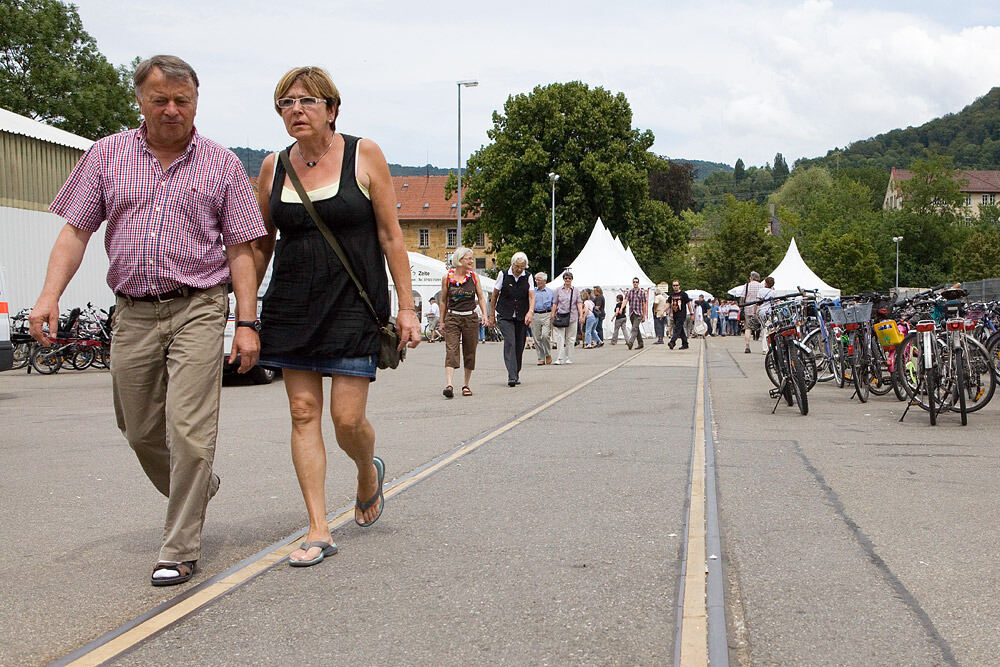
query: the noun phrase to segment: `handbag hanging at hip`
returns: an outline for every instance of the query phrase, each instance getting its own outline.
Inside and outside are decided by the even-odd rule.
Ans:
[[[557,328],[565,328],[570,326],[571,320],[571,313],[568,311],[564,313],[562,312],[556,312],[555,317],[553,321],[553,326]]]
[[[291,164],[287,148],[279,153],[279,157],[297,193],[310,216],[340,260],[354,283],[364,303],[379,327],[379,337],[380,345],[378,366],[380,369],[395,368],[405,359],[405,348],[400,350],[400,337],[395,324],[395,319],[391,317],[383,323],[378,316],[366,292],[341,246],[332,232],[319,215],[308,196]]]

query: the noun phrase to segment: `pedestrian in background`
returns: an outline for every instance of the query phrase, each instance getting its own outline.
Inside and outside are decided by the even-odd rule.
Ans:
[[[741,302],[744,325],[745,353],[751,354],[750,342],[751,334],[759,330],[759,323],[754,316],[756,312],[756,305],[744,306],[748,302],[753,302],[757,300],[759,290],[762,286],[759,275],[755,270],[750,273],[749,280],[745,286]]]
[[[111,375],[114,410],[118,426],[154,487],[167,498],[166,514],[157,561],[150,578],[153,587],[186,583],[196,571],[207,504],[219,488],[220,478],[213,471],[218,428],[224,330],[229,308],[227,284],[231,283],[236,297],[236,326],[230,361],[240,360],[239,373],[247,373],[256,363],[260,347],[256,305],[257,278],[251,241],[267,234],[246,173],[233,152],[199,134],[194,127],[200,81],[192,67],[176,56],[159,55],[139,63],[133,75],[135,100],[144,119],[139,128],[100,138],[83,155],[51,204],[51,211],[66,220],[52,248],[43,289],[29,317],[31,336],[47,347],[58,332],[59,300],[79,266],[92,235],[107,221],[102,240],[110,260],[107,281],[116,296],[113,330]],[[106,563],[95,563],[89,577],[99,582]]]
[[[631,328],[630,334],[626,342],[628,348],[632,349],[635,344],[639,350],[643,348],[643,340],[640,325],[646,320],[647,298],[647,291],[639,287],[639,280],[636,276],[632,281],[633,287],[625,294],[625,299],[628,303]]]
[[[437,303],[435,297],[430,297],[427,310],[425,332],[430,342],[434,342],[439,333],[440,319],[440,308]]]
[[[517,252],[512,256],[510,268],[499,272],[490,300],[487,322],[490,326],[498,324],[503,338],[503,356],[508,376],[508,386],[513,387],[520,384],[519,374],[522,367],[523,353],[527,331],[531,324],[534,313],[534,303],[535,293],[531,286],[531,275],[527,272],[528,260],[524,252]]]
[[[718,299],[712,299],[710,303],[709,314],[710,330],[709,332],[711,336],[718,336],[720,332],[719,326],[720,320],[720,308]]]
[[[673,332],[668,347],[674,349],[677,339],[681,338],[682,344],[681,349],[688,349],[689,345],[687,335],[687,322],[694,319],[694,312],[692,303],[688,294],[681,290],[679,281],[674,280],[672,284],[672,291],[670,295],[670,309],[673,321]]]
[[[604,332],[604,321],[606,316],[605,299],[602,288],[596,285],[593,289],[593,294],[592,298],[595,305],[594,314],[597,319],[597,323],[595,329],[596,341],[597,339],[596,347],[603,346],[605,341]]]
[[[740,310],[735,301],[729,300],[727,303],[727,319],[728,335],[737,336],[739,332],[739,324],[738,319]]]
[[[595,304],[592,298],[592,293],[588,290],[584,290],[581,296],[583,300],[583,311],[585,334],[584,349],[591,349],[596,347],[596,343],[595,330],[597,322],[597,318],[594,314]]]
[[[452,267],[442,279],[442,316],[446,348],[445,364],[446,376],[446,385],[442,393],[447,398],[453,398],[453,375],[460,364],[464,366],[464,384],[462,388],[462,396],[471,396],[470,379],[476,363],[476,350],[479,340],[480,318],[477,314],[486,309],[482,288],[474,270],[475,259],[471,249],[463,246],[456,249],[452,258]]]
[[[657,288],[654,293],[653,307],[654,327],[657,340],[653,344],[664,344],[664,334],[667,320],[668,306],[668,299],[663,295],[662,290]]]
[[[537,365],[552,364],[552,331],[551,312],[554,293],[547,285],[548,275],[544,272],[539,272],[535,274],[534,305],[534,315],[531,326],[532,334],[535,341],[535,348],[538,361]]]
[[[552,307],[552,317],[554,336],[557,345],[558,355],[554,365],[567,364],[572,364],[572,355],[578,324],[582,317],[582,304],[580,291],[572,285],[574,275],[569,271],[563,271],[563,285],[555,291]]]
[[[627,305],[622,294],[616,295],[616,303],[614,313],[614,326],[611,344],[616,346],[618,339],[618,334],[620,330],[624,340],[628,340],[627,321]]]

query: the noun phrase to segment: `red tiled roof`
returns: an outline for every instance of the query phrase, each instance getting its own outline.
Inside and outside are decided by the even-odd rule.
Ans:
[[[974,193],[989,192],[1000,192],[1000,171],[994,170],[958,170],[959,178],[967,180],[967,184],[960,188],[962,192]],[[891,173],[892,180],[897,183],[911,179],[913,175],[910,170],[896,168],[892,168]]]
[[[445,200],[445,185],[449,176],[396,176],[392,178],[398,204],[397,209],[398,218],[402,221],[411,220],[452,220],[457,218],[457,196],[453,193],[450,199]],[[465,188],[463,185],[463,203]],[[472,219],[479,216],[471,216]]]

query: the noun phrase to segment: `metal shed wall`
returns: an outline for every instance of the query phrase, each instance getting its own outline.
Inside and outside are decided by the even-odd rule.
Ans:
[[[33,306],[42,289],[50,251],[65,221],[52,213],[0,206],[0,263],[4,266],[10,300],[10,313],[14,314],[22,308]],[[92,236],[81,265],[60,301],[60,306],[63,310],[92,302],[96,307],[106,308],[114,303],[114,296],[107,284],[106,279],[109,264],[104,247],[104,231],[99,231]]]
[[[15,207],[38,211],[47,211],[50,204],[82,154],[82,150],[44,141],[23,135],[0,131],[0,206]]]

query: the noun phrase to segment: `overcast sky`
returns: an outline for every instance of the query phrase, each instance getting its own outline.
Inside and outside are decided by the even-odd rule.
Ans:
[[[668,156],[761,166],[781,151],[789,163],[895,128],[918,124],[962,108],[1000,83],[1000,4],[993,0],[854,0],[756,1],[674,0],[453,2],[442,0],[298,0],[210,0],[168,3],[146,0],[75,0],[85,27],[114,64],[160,53],[178,54],[194,66],[201,80],[197,121],[198,131],[226,145],[275,149],[291,143],[272,105],[273,84],[293,65],[321,65],[330,71],[344,99],[337,130],[377,140],[391,163],[454,167],[457,161],[457,79],[479,79],[479,87],[462,89],[462,160],[486,142],[493,111],[501,109],[509,96],[529,92],[537,85],[576,80],[625,94],[632,107],[634,127],[654,131],[654,152]]]

